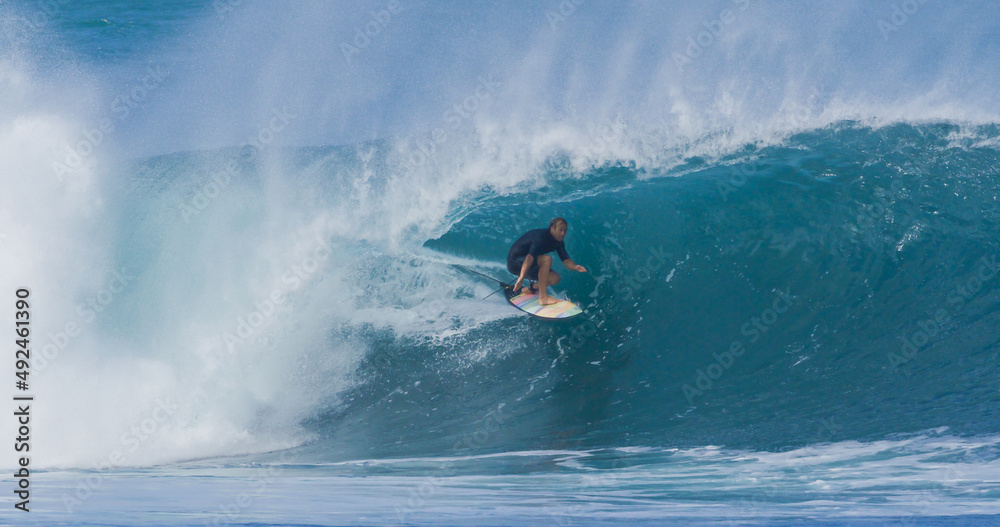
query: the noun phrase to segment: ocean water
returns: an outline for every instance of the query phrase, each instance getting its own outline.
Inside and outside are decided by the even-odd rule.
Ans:
[[[12,341],[4,363],[1,525],[669,525],[975,526],[1000,524],[1000,107],[1000,14],[995,3],[917,1],[604,3],[575,0],[503,3],[168,1],[47,0],[0,3],[0,324],[15,329],[17,290],[28,291],[31,361],[17,365]],[[580,302],[587,315],[561,324],[518,315],[474,270],[508,280],[503,257],[514,238],[558,215],[568,218],[567,252],[590,272],[565,271],[556,293]],[[16,419],[20,396],[31,396],[27,440]],[[30,476],[16,475],[27,453]]]

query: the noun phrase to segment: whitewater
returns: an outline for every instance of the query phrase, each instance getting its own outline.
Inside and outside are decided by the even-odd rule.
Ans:
[[[1000,522],[1000,107],[1000,12],[994,2],[877,1],[549,2],[500,3],[167,1],[149,5],[97,0],[0,2],[0,323],[5,333],[1,525],[994,525]],[[513,240],[557,216],[568,218],[566,249],[589,273],[567,272],[555,291],[580,303],[586,315],[561,324],[525,318],[470,269],[508,280],[504,257]],[[30,361],[16,361],[18,311],[30,312]],[[30,424],[16,419],[30,403]]]

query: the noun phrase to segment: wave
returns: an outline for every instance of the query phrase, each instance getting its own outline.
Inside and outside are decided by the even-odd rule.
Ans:
[[[793,136],[781,145],[747,147],[717,159],[695,158],[656,172],[621,164],[577,173],[558,159],[538,178],[545,183],[506,193],[487,188],[467,191],[434,222],[443,233],[430,239],[417,227],[429,213],[420,203],[394,204],[391,218],[367,197],[387,184],[376,171],[359,185],[358,167],[392,153],[383,143],[285,151],[281,182],[261,176],[267,164],[248,148],[155,157],[128,168],[130,183],[110,191],[111,202],[124,203],[104,225],[114,225],[109,273],[76,296],[65,298],[54,285],[34,285],[38,298],[63,298],[64,323],[51,326],[35,364],[41,389],[73,394],[78,404],[91,404],[106,393],[144,393],[128,411],[110,411],[101,430],[85,427],[70,450],[60,464],[149,441],[157,455],[132,459],[143,464],[235,453],[302,446],[316,460],[424,455],[447,451],[472,428],[501,412],[510,420],[482,449],[489,452],[624,447],[690,448],[708,444],[763,450],[805,447],[818,441],[867,441],[941,425],[968,436],[996,433],[993,317],[997,317],[995,211],[997,149],[987,146],[999,129],[951,124],[868,126],[846,123]],[[560,290],[585,304],[587,321],[551,327],[520,318],[496,297],[483,301],[491,285],[450,265],[463,262],[504,279],[501,256],[514,237],[556,215],[570,218],[569,253],[592,270],[587,274],[569,273]],[[65,423],[82,408],[67,404],[51,415]],[[420,242],[384,243],[394,228]],[[163,407],[173,408],[162,426],[155,418]],[[84,329],[70,337],[69,322]]]
[[[996,219],[998,125],[990,90],[999,69],[971,44],[992,34],[991,19],[972,5],[954,7],[939,30],[927,5],[882,39],[879,21],[892,20],[892,9],[849,3],[812,25],[800,23],[804,8],[788,6],[765,12],[746,2],[720,2],[677,10],[647,5],[546,17],[549,8],[525,6],[525,14],[493,13],[497,22],[534,14],[544,23],[532,29],[444,40],[422,28],[444,25],[443,6],[403,11],[347,66],[338,46],[372,10],[358,4],[332,16],[325,4],[305,3],[294,9],[253,6],[195,17],[189,32],[201,46],[187,57],[160,51],[151,63],[113,62],[117,52],[95,58],[71,34],[94,28],[6,33],[0,94],[13,103],[0,110],[0,145],[5,193],[0,218],[0,261],[5,291],[28,285],[39,306],[34,388],[54,399],[39,428],[74,431],[72,439],[46,434],[34,445],[52,467],[87,467],[121,453],[124,465],[146,465],[289,448],[308,453],[315,462],[442,453],[501,411],[511,422],[480,448],[488,452],[639,447],[776,450],[826,442],[869,441],[945,425],[961,438],[999,433],[995,415]],[[560,291],[586,304],[587,321],[550,327],[516,317],[484,282],[449,265],[460,262],[504,278],[501,257],[516,236],[559,215],[570,218],[569,253],[593,272],[566,276]],[[962,22],[965,41],[914,51],[914,35],[938,35]],[[264,58],[229,52],[264,32],[272,45]],[[387,51],[435,43],[433,52],[395,57]],[[688,54],[691,41],[704,49],[679,71],[675,53]],[[32,14],[24,6],[3,11],[5,25]],[[842,30],[865,22],[868,36],[844,39]],[[885,52],[861,55],[874,38]],[[395,93],[375,86],[423,86]],[[722,23],[724,8],[739,18]]]

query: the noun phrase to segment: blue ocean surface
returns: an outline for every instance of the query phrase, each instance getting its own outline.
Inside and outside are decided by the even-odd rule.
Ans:
[[[0,3],[0,297],[0,326],[14,327],[16,290],[30,290],[32,346],[27,386],[16,386],[11,353],[3,397],[33,395],[27,431],[11,417],[17,400],[4,405],[0,525],[658,525],[983,526],[1000,524],[1000,107],[1000,12],[992,2],[580,2],[321,2],[44,0]],[[568,219],[567,252],[589,272],[567,271],[553,293],[580,303],[586,314],[557,324],[524,317],[475,272],[511,281],[503,258],[514,239],[558,216]]]

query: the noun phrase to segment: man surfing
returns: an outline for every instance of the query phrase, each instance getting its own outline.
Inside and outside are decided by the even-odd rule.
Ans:
[[[566,268],[580,272],[588,272],[584,267],[573,262],[566,251],[563,242],[568,226],[567,221],[560,216],[551,220],[548,230],[543,228],[530,230],[519,238],[510,248],[507,259],[507,271],[519,276],[513,286],[514,294],[526,289],[532,293],[539,293],[539,305],[551,305],[557,303],[557,299],[549,297],[546,287],[558,284],[562,277],[551,269],[553,259],[548,253],[555,251]],[[526,278],[530,281],[529,287],[524,287],[523,282]],[[537,290],[534,284],[537,280],[538,285]]]

